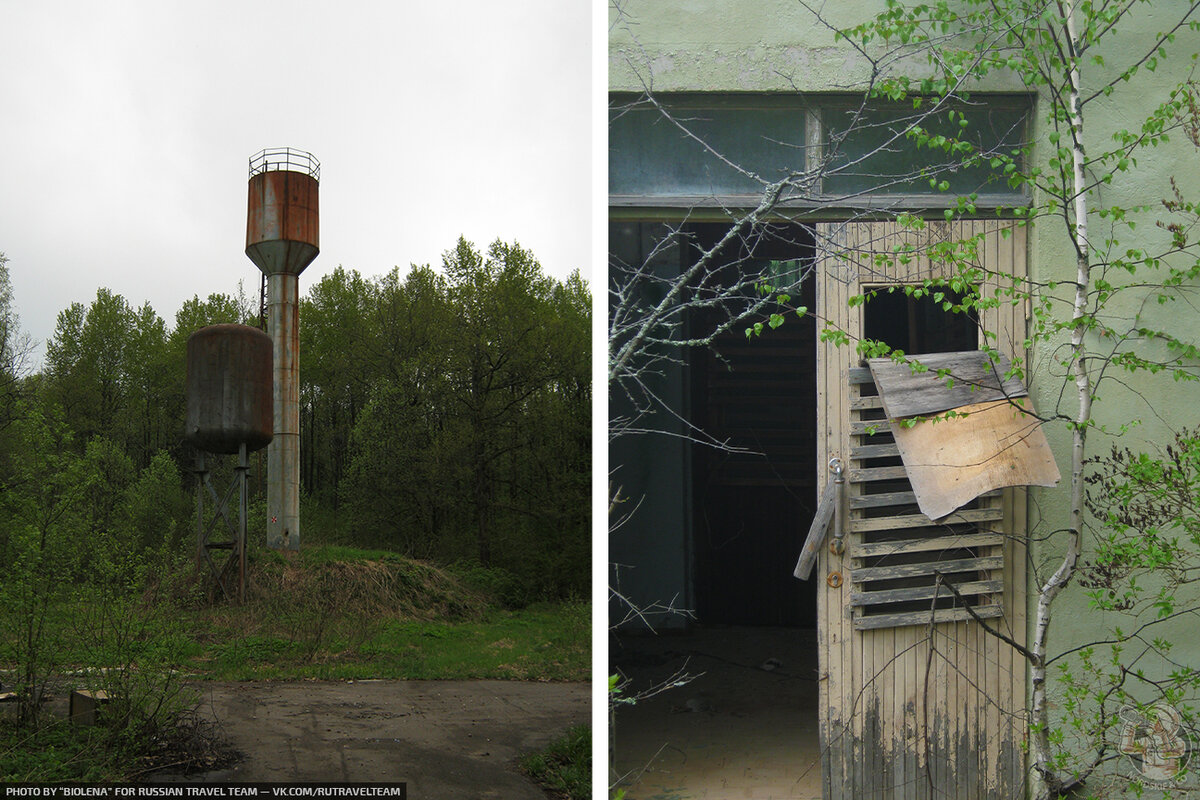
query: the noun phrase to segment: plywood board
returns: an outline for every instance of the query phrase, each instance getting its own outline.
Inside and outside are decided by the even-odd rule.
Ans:
[[[1016,406],[1026,404],[1026,400],[1002,401],[965,405],[956,410],[963,416],[937,421],[922,421],[909,428],[896,425],[893,434],[922,513],[933,519],[944,517],[985,492],[1012,486],[1056,486],[1061,477],[1048,443],[1037,419]]]
[[[1001,355],[995,363],[982,350],[910,356],[910,360],[926,367],[926,371],[914,372],[912,363],[897,363],[888,358],[870,359],[868,363],[882,399],[887,416],[892,419],[936,414],[963,406],[1010,398],[1025,397],[1028,393],[1020,378],[1003,379],[1012,363]]]

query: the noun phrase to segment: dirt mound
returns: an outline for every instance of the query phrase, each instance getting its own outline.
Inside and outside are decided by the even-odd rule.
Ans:
[[[460,620],[475,619],[482,615],[487,606],[486,598],[434,566],[392,554],[375,557],[346,558],[345,554],[323,554],[319,552],[296,561],[279,558],[264,559],[250,567],[250,601],[287,598],[305,605],[316,604],[337,612],[376,618]]]

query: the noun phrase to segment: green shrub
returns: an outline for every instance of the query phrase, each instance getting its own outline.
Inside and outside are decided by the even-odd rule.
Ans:
[[[512,610],[522,609],[543,598],[535,596],[533,588],[514,574],[504,569],[495,567],[485,568],[476,563],[459,562],[450,567],[448,571],[459,578],[470,587],[487,595],[506,608]]]
[[[548,791],[568,800],[584,800],[591,797],[591,728],[585,724],[572,727],[561,737],[553,741],[543,750],[521,757],[520,764],[522,770]]]

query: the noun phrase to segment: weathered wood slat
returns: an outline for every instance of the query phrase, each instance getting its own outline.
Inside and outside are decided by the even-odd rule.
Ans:
[[[857,557],[871,557],[904,553],[928,552],[971,547],[990,547],[1003,545],[1006,537],[1001,533],[972,533],[968,534],[925,537],[895,541],[855,543],[853,555]]]
[[[909,491],[859,495],[850,498],[850,509],[859,509],[885,507],[900,505],[913,505],[917,503],[915,492]],[[1000,491],[996,490],[982,494],[980,498],[992,498],[1000,496]]]
[[[851,410],[858,411],[881,409],[883,408],[882,398],[878,396],[859,396],[851,399],[850,406]]]
[[[916,505],[916,494],[910,491],[901,492],[884,493],[865,495],[857,495],[850,498],[849,505],[851,509],[857,509],[887,507],[902,505]]]
[[[902,466],[892,466],[890,467],[881,467],[852,469],[847,472],[847,477],[850,483],[863,483],[884,480],[907,479],[907,469]]]
[[[864,592],[851,592],[850,597],[850,605],[858,607],[883,604],[952,597],[950,590],[943,586],[932,586],[927,586]],[[960,595],[966,596],[984,594],[998,594],[1003,592],[1003,580],[988,580],[955,584],[955,588]]]
[[[864,445],[850,448],[850,457],[853,459],[861,459],[891,457],[899,457],[899,448],[893,443],[892,444],[876,445]]]
[[[939,572],[948,574],[960,572],[997,570],[1003,568],[1003,556],[988,556],[977,558],[955,559],[919,563],[857,568],[850,571],[850,579],[852,583],[862,583],[877,580],[889,580],[932,575]]]
[[[851,435],[862,436],[871,436],[891,433],[891,424],[885,419],[878,420],[859,420],[850,422],[850,429]]]
[[[959,622],[973,619],[965,608],[952,608],[927,611],[875,615],[855,617],[853,622],[855,630],[866,630],[928,624],[932,613],[934,623]],[[1003,617],[1004,611],[1000,605],[987,605],[973,608],[977,617],[984,619]]]
[[[936,414],[967,405],[1025,396],[1029,393],[1018,378],[1003,379],[1004,373],[1011,368],[1011,362],[1002,356],[994,364],[982,350],[918,355],[911,358],[927,367],[927,371],[914,373],[910,364],[897,363],[887,358],[871,359],[868,364],[890,419]],[[937,377],[940,370],[949,370],[949,377]]]
[[[853,386],[869,384],[874,384],[874,379],[869,367],[851,367],[848,371],[848,381],[849,385]]]
[[[803,580],[808,579],[834,515],[838,497],[838,484],[833,480],[829,480],[823,491],[794,571],[794,577]]]
[[[956,511],[936,521],[923,514],[894,516],[851,520],[849,524],[850,531],[856,533],[885,530],[925,527],[933,527],[967,523],[994,521],[1003,519],[1003,508],[985,508],[983,509],[968,509]]]

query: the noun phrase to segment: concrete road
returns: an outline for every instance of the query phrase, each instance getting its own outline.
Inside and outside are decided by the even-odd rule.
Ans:
[[[406,782],[410,799],[491,798],[545,800],[545,794],[517,770],[516,759],[547,744],[572,725],[590,722],[590,687],[582,682],[569,684],[492,681],[337,681],[201,683],[203,714],[221,723],[232,744],[246,756],[236,767],[187,777],[147,776],[152,782],[165,779],[193,783],[228,781],[297,781]]]
[[[619,669],[634,682],[631,692],[665,682],[681,669],[696,677],[691,682],[617,711],[614,729],[614,761],[611,779],[627,791],[627,800],[726,800],[730,798],[773,798],[777,800],[821,800],[822,791],[816,632],[797,629],[718,627],[656,636],[624,637],[614,652]]]

